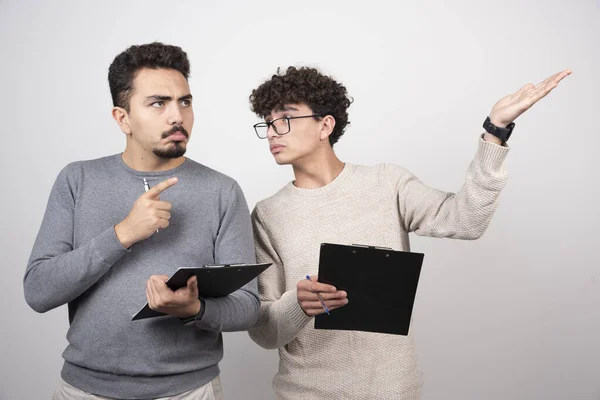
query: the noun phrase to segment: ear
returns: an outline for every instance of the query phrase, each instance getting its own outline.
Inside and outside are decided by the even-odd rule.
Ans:
[[[321,121],[320,120],[321,124],[320,140],[325,141],[323,140],[328,140],[329,137],[333,131],[336,122],[334,117],[330,115],[326,115],[328,116],[323,117]]]
[[[131,129],[129,123],[128,113],[124,108],[120,107],[113,107],[112,112],[112,116],[115,120],[124,134],[129,135],[131,134]]]

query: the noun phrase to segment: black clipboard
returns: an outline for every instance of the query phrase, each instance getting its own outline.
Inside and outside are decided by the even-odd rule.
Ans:
[[[271,263],[264,263],[260,264],[232,264],[206,265],[202,267],[181,267],[173,274],[166,283],[168,287],[174,290],[186,286],[188,280],[192,275],[196,275],[198,287],[199,296],[205,298],[226,296],[239,289],[272,265]],[[168,315],[163,313],[150,309],[147,302],[144,307],[132,317],[132,321],[137,320]]]
[[[318,281],[335,286],[339,290],[347,291],[349,303],[331,311],[329,315],[321,313],[315,317],[314,329],[350,330],[404,335],[408,334],[424,254],[420,253],[397,251],[387,248],[359,245],[350,246],[337,244],[323,243],[320,250]]]

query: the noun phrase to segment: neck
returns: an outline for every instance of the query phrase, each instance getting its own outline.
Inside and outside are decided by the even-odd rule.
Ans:
[[[340,174],[344,167],[344,163],[337,158],[337,157],[329,145],[324,148],[316,152],[293,164],[293,168],[295,177],[294,186],[305,189],[314,189],[322,187],[330,183]]]
[[[127,166],[137,171],[146,172],[156,172],[168,170],[176,168],[185,161],[185,157],[183,156],[176,158],[162,158],[157,156],[151,151],[136,151],[129,146],[128,145],[122,155],[123,160]]]

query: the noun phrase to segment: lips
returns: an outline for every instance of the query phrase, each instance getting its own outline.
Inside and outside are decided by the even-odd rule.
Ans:
[[[270,146],[271,153],[274,154],[278,153],[283,150],[285,146],[278,144],[274,144]]]
[[[173,126],[169,131],[163,132],[162,137],[163,141],[165,138],[166,140],[175,141],[183,141],[189,138],[189,134],[188,133],[184,127],[180,125],[176,126]]]
[[[187,139],[186,135],[179,131],[176,132],[168,136],[168,139],[174,141],[183,141]]]

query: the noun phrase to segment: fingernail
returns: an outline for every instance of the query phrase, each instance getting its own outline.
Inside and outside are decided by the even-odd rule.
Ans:
[[[174,178],[170,178],[169,181],[170,183],[174,183],[178,181],[178,178],[176,177],[172,177]]]

